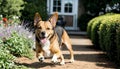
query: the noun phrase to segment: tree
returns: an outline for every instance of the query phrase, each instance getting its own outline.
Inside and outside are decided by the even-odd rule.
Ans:
[[[20,17],[21,15],[20,10],[21,10],[25,7],[21,6],[25,3],[24,2],[23,0],[0,0],[0,14],[4,15],[2,16],[13,17],[11,16],[16,16]]]
[[[95,17],[100,15],[103,14],[110,12],[119,13],[120,13],[120,0],[82,0],[78,2],[82,2],[83,5],[85,10],[84,13],[85,14],[81,14],[83,15],[79,17],[78,22],[78,26],[79,26],[81,30],[86,31],[86,29],[88,21]]]
[[[39,13],[43,19],[44,21],[47,17],[47,7],[46,3],[47,5],[47,0],[24,0],[25,2],[24,6],[26,7],[20,12],[22,12],[22,16],[21,19],[26,20],[32,20],[33,21],[35,13],[38,12],[39,12]]]

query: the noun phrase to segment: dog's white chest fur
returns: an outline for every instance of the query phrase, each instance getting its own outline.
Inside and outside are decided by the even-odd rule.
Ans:
[[[50,41],[48,40],[47,39],[46,43],[42,44],[42,48],[44,52],[44,56],[46,57],[50,57],[51,56],[50,45]]]

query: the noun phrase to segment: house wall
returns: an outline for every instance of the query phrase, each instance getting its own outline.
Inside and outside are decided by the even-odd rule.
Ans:
[[[84,12],[85,10],[81,0],[79,0],[78,7],[78,19],[83,13],[84,15]]]
[[[63,13],[59,13],[59,16],[63,16],[65,21],[66,21],[66,27],[70,27],[74,28],[75,29],[79,29],[77,28],[78,22],[77,24],[78,19],[84,12],[84,8],[81,2],[81,0],[78,0],[79,1],[78,4],[74,4],[75,6],[73,7],[75,12],[76,13],[70,13],[72,14],[68,13],[70,14],[66,13],[67,14]],[[47,1],[48,5],[47,3],[48,10],[47,8],[48,12],[48,14],[51,15],[52,13],[51,12],[52,8],[50,4],[52,3],[52,0],[47,0],[48,2]],[[76,9],[76,5],[77,7],[78,5],[78,9]],[[69,29],[71,28],[67,28]],[[65,0],[63,0],[63,1],[64,1]],[[75,1],[76,1],[76,0],[75,0]]]

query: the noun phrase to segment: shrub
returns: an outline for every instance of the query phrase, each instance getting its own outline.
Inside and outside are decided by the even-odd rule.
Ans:
[[[99,27],[101,23],[99,19],[98,21],[96,20],[93,24],[91,30],[91,38],[92,42],[96,48],[99,48],[99,38],[97,37],[99,37],[98,33],[99,35]]]
[[[91,20],[90,20],[87,26],[87,34],[90,39],[91,39],[91,30],[92,24],[93,24],[95,20],[93,19]]]
[[[28,39],[27,39],[24,37],[17,34],[19,33],[14,32],[10,35],[12,36],[10,37],[7,39],[6,39],[4,43],[5,43],[5,45],[10,52],[11,53],[15,56],[24,56],[32,58],[30,57],[32,56],[30,52],[31,52],[32,43],[31,45],[32,42]]]
[[[120,62],[120,24],[119,23],[116,30],[116,43],[118,43],[116,45],[117,46],[117,60]],[[119,64],[120,64],[120,63]]]
[[[25,7],[21,6],[25,3],[24,2],[23,0],[17,0],[19,1],[15,0],[1,0],[0,3],[0,14],[4,16],[2,17],[10,17],[10,18],[14,16],[16,16],[20,17],[21,14],[20,11],[21,10]]]
[[[108,14],[104,15],[94,18],[93,19],[89,21],[87,28],[87,33],[89,37],[92,41],[92,42],[96,48],[99,48],[99,34],[98,36],[99,32],[99,27],[101,23],[101,21],[105,19],[107,16],[111,15],[113,14]]]
[[[42,1],[38,0],[23,0],[25,1],[24,8],[21,12],[22,12],[22,14],[21,19],[24,20],[29,20],[33,21],[35,13],[38,12],[39,12],[43,20],[45,20],[47,17],[47,0],[40,0]],[[30,10],[30,8],[31,8],[31,9]]]
[[[109,14],[98,16],[100,17],[93,18],[93,19],[89,21],[87,28],[87,33],[90,38],[92,41],[95,47],[99,48],[99,34],[98,36],[99,32],[99,27],[101,23],[104,23],[105,19],[110,16],[115,14],[111,13],[107,13]]]
[[[23,27],[24,26],[17,25],[13,25],[5,28],[4,27],[0,27],[0,31],[1,29],[0,34],[0,38],[5,40],[6,45],[5,43],[6,47],[7,46],[11,53],[17,56],[26,56],[31,58],[32,57],[28,55],[32,54],[30,52],[32,45],[33,47],[34,41],[34,34],[33,36],[32,32],[30,32]],[[16,33],[13,33],[14,32]]]
[[[14,58],[16,57],[25,56],[29,58],[33,58],[31,57],[33,56],[31,47],[33,46],[34,38],[33,40],[34,36],[34,34],[32,38],[32,33],[24,29],[25,28],[19,25],[11,25],[13,26],[4,27],[0,27],[0,50],[1,51],[0,56],[0,69],[27,69],[27,67],[19,65],[16,65],[14,62]]]
[[[78,25],[81,31],[86,31],[87,29],[87,25],[89,21],[89,20],[93,18],[91,15],[87,14],[85,14],[81,15],[78,19]]]
[[[115,23],[106,23],[102,25],[103,27],[102,26],[103,29],[100,29],[100,42],[100,46],[104,48],[101,49],[105,48],[104,49],[107,53],[107,54],[111,60],[112,58],[111,57],[115,56],[116,50],[115,36],[116,34],[115,35],[116,31],[116,28]],[[101,39],[102,37],[103,39]],[[103,25],[104,25],[105,26],[103,26]],[[106,28],[104,28],[104,27],[105,27]],[[104,30],[104,31],[103,32],[103,30]],[[102,43],[101,41],[102,40]]]
[[[1,44],[0,42],[0,52],[1,50],[0,57],[0,69],[29,69],[27,67],[20,65],[16,65],[14,62],[14,60],[16,57],[9,53],[11,52],[5,48],[7,47],[4,47],[2,40],[0,40]],[[2,47],[1,45],[2,43]]]
[[[34,43],[34,36],[32,32],[31,31],[30,33],[28,28],[24,29],[26,28],[20,25],[16,24],[14,25],[12,25],[5,28],[6,27],[0,27],[0,31],[1,29],[0,34],[0,38],[5,38],[3,37],[7,38],[11,37],[12,32],[16,32],[20,35],[30,39],[31,41],[32,39]]]
[[[113,59],[118,62],[119,61],[120,63],[120,14],[105,14],[107,15],[103,15],[95,18],[91,20],[88,24],[87,31],[89,35],[89,36],[94,44],[94,45],[99,46],[100,46],[101,49],[106,52],[109,58],[112,59]]]
[[[0,51],[1,53],[0,53],[0,67],[1,69],[10,69],[11,68],[12,69],[13,66],[14,66],[14,62],[13,61],[15,58],[12,54],[10,54],[10,52],[6,48],[3,48],[3,45],[2,42],[0,43],[0,45],[2,44],[2,46],[0,46]],[[1,41],[1,40],[0,40]]]
[[[100,32],[99,37],[100,35],[99,39],[100,37],[100,45],[102,49],[106,51],[108,56],[109,56],[110,59],[116,59],[117,55],[116,52],[117,54],[117,45],[116,41],[117,43],[116,37],[117,33],[116,35],[117,24],[120,25],[120,21],[119,18],[120,20],[120,15],[119,14],[115,14],[115,15],[110,16],[106,18],[107,19],[102,22],[105,22],[100,25],[100,30],[99,28]]]

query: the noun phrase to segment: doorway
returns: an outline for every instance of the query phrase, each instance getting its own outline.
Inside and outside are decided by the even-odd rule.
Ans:
[[[65,29],[70,30],[77,30],[78,29],[77,24],[77,19],[78,15],[77,17],[78,13],[78,0],[47,0],[47,5],[48,9],[47,9],[49,14],[51,15],[52,14],[57,11],[59,15],[59,16],[63,17],[64,20],[66,24],[65,27]]]

